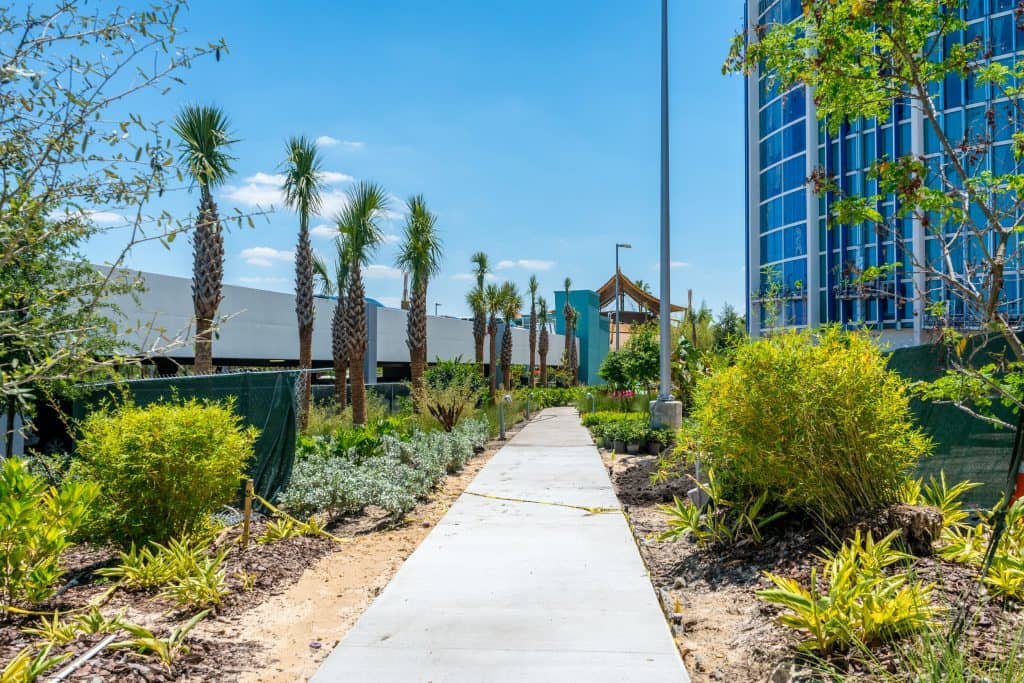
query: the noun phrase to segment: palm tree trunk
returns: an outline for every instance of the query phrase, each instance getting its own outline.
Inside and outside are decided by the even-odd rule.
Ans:
[[[531,299],[530,321],[529,342],[529,353],[528,386],[535,386],[534,374],[537,342],[536,307],[535,299]]]
[[[547,357],[549,345],[548,333],[546,327],[540,331],[539,346],[539,361],[540,373],[539,382],[542,387],[547,387]]]
[[[332,318],[332,354],[335,377],[335,395],[339,410],[344,410],[347,403],[347,387],[348,353],[347,344],[345,336],[345,320],[347,313],[346,299],[343,295],[339,295]]]
[[[357,263],[353,268],[350,277],[348,296],[349,315],[347,316],[348,324],[346,329],[349,345],[349,363],[353,425],[364,425],[366,421],[366,401],[365,380],[363,364],[367,345],[367,334],[365,292],[361,274],[361,269]]]
[[[299,326],[299,364],[301,369],[298,386],[299,400],[297,420],[300,431],[304,431],[307,427],[311,400],[311,387],[312,375],[308,371],[311,367],[311,348],[313,332],[313,325]]]
[[[474,313],[473,328],[475,348],[475,361],[482,369],[484,361],[484,341],[487,335],[486,315],[481,312]]]
[[[496,343],[497,325],[494,316],[491,316],[488,327],[489,335],[489,375],[490,395],[493,399],[497,392],[497,363],[498,363]]]
[[[205,185],[201,190],[201,200],[198,219],[193,235],[193,275],[192,290],[196,329],[194,371],[200,375],[213,372],[212,348],[213,326],[222,297],[224,246],[216,205]]]
[[[311,395],[311,382],[312,378],[310,373],[312,356],[311,350],[314,320],[313,279],[313,254],[308,231],[308,216],[300,216],[300,226],[295,260],[296,272],[296,311],[299,334],[299,368],[304,371],[300,376],[298,417],[299,427],[303,431],[307,427]]]
[[[427,295],[426,286],[414,282],[413,291],[407,318],[407,344],[410,354],[410,366],[414,408],[417,409],[416,402],[423,385],[423,374],[425,369],[427,353],[427,329],[426,311]]]
[[[512,351],[512,339],[511,326],[506,321],[502,338],[502,351],[501,355],[502,367],[502,374],[506,391],[511,391],[512,387],[511,365]]]

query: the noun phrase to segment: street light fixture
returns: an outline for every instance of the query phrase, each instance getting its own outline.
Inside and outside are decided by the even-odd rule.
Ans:
[[[440,305],[443,305],[439,302],[435,302],[434,307],[435,305],[435,312],[434,314],[436,318],[438,314],[438,309]]]
[[[620,248],[632,249],[631,244],[627,243],[617,243],[615,246],[615,318],[616,325],[615,338],[615,350],[618,351],[620,347],[621,307],[620,277],[619,256],[619,252]]]

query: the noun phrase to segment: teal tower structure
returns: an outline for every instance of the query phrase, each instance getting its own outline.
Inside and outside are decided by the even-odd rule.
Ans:
[[[578,381],[588,384],[598,384],[602,382],[597,372],[609,351],[610,325],[609,318],[600,315],[600,303],[598,293],[592,290],[573,290],[568,293],[568,301],[578,312],[575,332],[579,345],[579,368]],[[563,312],[566,301],[566,293],[562,291],[555,291],[555,333],[565,335],[566,323]]]

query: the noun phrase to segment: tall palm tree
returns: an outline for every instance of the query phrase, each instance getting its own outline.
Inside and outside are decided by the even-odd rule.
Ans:
[[[565,322],[565,345],[563,357],[565,364],[565,368],[569,375],[569,381],[570,385],[575,384],[575,379],[573,373],[573,356],[575,352],[575,310],[569,300],[569,295],[572,284],[571,278],[566,277],[564,281],[565,302],[563,308],[563,315]]]
[[[396,265],[412,277],[412,289],[407,318],[407,344],[410,354],[411,378],[414,398],[419,394],[427,358],[427,289],[429,280],[440,271],[442,246],[436,225],[436,216],[429,211],[422,195],[416,195],[407,201],[408,212],[403,243],[396,259]]]
[[[368,342],[367,333],[365,290],[362,275],[362,269],[384,237],[379,223],[387,208],[387,194],[383,188],[374,183],[362,181],[348,191],[346,208],[336,217],[340,233],[345,236],[349,266],[347,289],[347,301],[348,311],[345,317],[345,335],[347,339],[351,389],[352,419],[353,425],[364,425],[366,421],[366,398],[364,368],[364,360]]]
[[[486,303],[484,299],[485,289],[484,284],[486,276],[490,270],[487,254],[481,251],[473,254],[471,260],[474,265],[473,273],[476,280],[476,297],[471,294],[466,297],[471,306],[473,313],[473,331],[475,346],[475,359],[477,364],[483,367],[484,359],[484,341],[487,334],[487,316]]]
[[[538,344],[540,375],[539,381],[542,387],[547,386],[547,359],[549,347],[549,336],[547,326],[548,318],[548,314],[545,297],[540,297],[537,302],[538,309],[538,321],[540,329]]]
[[[483,297],[487,319],[487,332],[489,336],[489,371],[490,397],[494,397],[497,391],[497,367],[498,361],[496,340],[497,332],[497,318],[502,309],[501,289],[494,283],[485,286]]]
[[[313,254],[309,233],[309,218],[320,211],[323,182],[321,178],[321,162],[315,142],[304,135],[288,139],[283,188],[285,204],[298,213],[299,227],[295,259],[295,276],[296,308],[299,342],[299,364],[301,370],[308,371],[312,367],[312,342],[314,319],[314,273]],[[308,417],[311,394],[311,378],[307,371],[300,374],[298,417],[299,428],[304,430],[308,422]]]
[[[529,365],[528,370],[529,386],[535,385],[534,377],[535,361],[537,344],[536,305],[537,292],[539,288],[539,284],[535,275],[531,275],[528,286],[530,301],[530,319],[529,342]]]
[[[571,306],[571,328],[572,336],[569,351],[569,364],[568,362],[569,371],[570,385],[575,386],[579,380],[579,366],[578,347],[576,343],[576,321],[578,318],[578,310]]]
[[[512,331],[512,321],[519,317],[524,302],[514,283],[506,281],[501,287],[500,294],[502,314],[504,321],[504,329],[502,337],[501,358],[502,374],[506,391],[510,391],[512,387],[512,375],[511,370],[513,346]]]
[[[201,193],[197,221],[192,235],[193,251],[192,295],[196,325],[194,369],[198,373],[208,373],[213,371],[212,352],[213,326],[222,297],[224,254],[223,236],[217,207],[212,196],[212,190],[226,181],[234,171],[228,149],[236,140],[231,137],[229,120],[224,111],[218,107],[205,105],[187,105],[176,117],[172,129],[179,139],[179,162]]]
[[[343,235],[339,234],[335,241],[337,256],[332,268],[321,258],[314,254],[314,278],[321,293],[327,296],[337,296],[331,322],[332,342],[332,356],[335,378],[335,389],[336,401],[340,410],[345,410],[347,402],[348,343],[346,335],[346,318],[348,314],[347,297],[348,274],[350,269],[351,258],[347,250],[347,241]]]

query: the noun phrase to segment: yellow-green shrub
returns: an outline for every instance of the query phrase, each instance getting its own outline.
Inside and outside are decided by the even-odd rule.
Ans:
[[[257,430],[244,426],[231,401],[221,403],[191,400],[180,403],[158,403],[143,407],[126,405],[113,410],[92,413],[81,425],[81,435],[77,445],[78,456],[71,469],[71,478],[93,482],[101,493],[92,529],[95,536],[124,544],[167,540],[200,529],[206,522],[208,515],[234,498],[247,461],[251,458]]]
[[[938,612],[929,602],[933,586],[914,581],[906,572],[886,573],[885,569],[896,563],[910,561],[912,557],[895,549],[892,545],[900,532],[896,531],[876,543],[869,532],[863,538],[859,531],[834,553],[827,553],[820,575],[827,588],[824,592],[819,587],[819,573],[817,568],[812,569],[809,588],[805,588],[793,579],[766,573],[776,588],[757,592],[757,596],[764,601],[780,605],[787,609],[778,619],[783,625],[805,633],[809,637],[801,643],[801,648],[823,652],[858,644],[867,645],[924,629]]]
[[[715,469],[729,498],[749,500],[766,491],[773,502],[810,513],[826,522],[898,501],[900,489],[920,457],[931,452],[931,441],[913,425],[906,381],[887,369],[885,357],[867,334],[825,328],[818,331],[783,333],[739,347],[735,354],[735,364],[699,381],[691,435],[707,465]]]
[[[67,482],[59,490],[50,486],[40,477],[30,473],[24,462],[16,457],[0,461],[0,606],[15,603],[38,603],[52,596],[56,583],[61,576],[60,556],[71,544],[71,539],[85,520],[89,506],[96,496],[95,488],[87,484]]]
[[[1006,512],[1005,529],[983,582],[991,594],[1024,602],[1024,499],[1019,499]],[[994,509],[982,515],[982,520],[974,526],[961,523],[945,527],[939,543],[938,554],[945,559],[982,568],[992,533],[991,520],[995,513]]]

